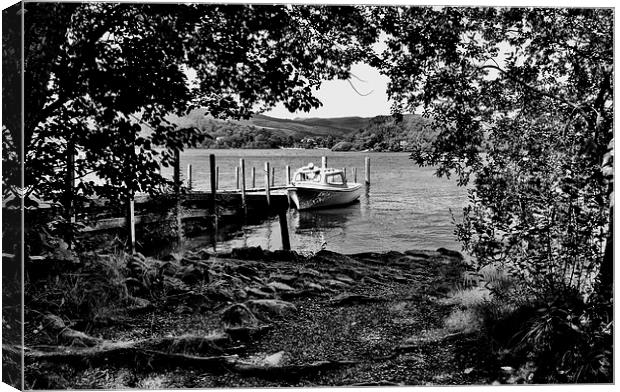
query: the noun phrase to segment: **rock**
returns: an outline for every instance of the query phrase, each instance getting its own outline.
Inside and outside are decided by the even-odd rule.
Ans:
[[[281,274],[270,274],[270,279],[283,282],[289,284],[293,283],[297,278],[297,276],[293,275]]]
[[[279,282],[275,281],[276,282],[272,282],[268,283],[268,286],[276,290],[277,291],[294,291],[294,288],[284,283]]]
[[[185,282],[175,277],[165,276],[164,279],[164,285],[167,289],[169,294],[173,294],[184,293],[190,291],[190,289]]]
[[[349,284],[354,284],[355,282],[354,280],[347,276],[346,275],[338,274],[339,275],[335,275],[334,278],[335,279],[342,282]]]
[[[455,258],[458,260],[464,260],[464,258],[462,254],[460,252],[452,250],[447,249],[442,247],[442,248],[437,249],[437,253],[438,252],[442,255],[450,257]]]
[[[306,285],[307,288],[313,289],[317,291],[325,291],[326,289],[326,288],[319,284],[312,282],[307,282]]]
[[[184,269],[179,276],[182,281],[188,284],[194,284],[203,281],[208,280],[208,276],[204,270],[191,266]]]
[[[289,250],[275,250],[265,254],[265,259],[273,260],[278,261],[296,261],[300,259],[300,256],[297,252]]]
[[[265,251],[259,246],[255,247],[234,248],[231,253],[231,258],[239,259],[244,260],[263,260],[265,257]]]
[[[365,277],[363,277],[361,281],[362,281],[362,283],[378,284],[383,285],[383,283],[371,277],[367,276]]]
[[[241,274],[248,277],[256,277],[259,273],[259,271],[254,267],[246,265],[241,265],[237,266],[236,271]]]
[[[183,258],[181,254],[174,252],[172,252],[160,259],[163,261],[172,261],[181,262],[179,261]]]
[[[324,280],[324,284],[331,287],[346,288],[350,287],[349,286],[349,285],[341,281],[332,279],[329,279],[325,281]]]
[[[221,319],[221,323],[224,329],[233,328],[253,326],[257,326],[259,324],[258,320],[251,310],[246,306],[246,305],[237,303],[227,308],[222,312]]]
[[[427,253],[423,251],[411,250],[410,250],[403,252],[407,255],[416,258],[422,259],[426,259],[430,258],[430,255]]]
[[[281,351],[274,354],[268,356],[263,359],[262,364],[265,366],[276,366],[280,365],[283,360],[285,352],[286,351]]]
[[[226,302],[234,302],[235,298],[234,294],[228,289],[224,287],[220,286],[211,286],[206,290],[204,295],[208,298],[213,301]]]
[[[274,298],[272,293],[268,293],[256,288],[251,287],[253,288],[246,287],[245,290],[248,296],[252,296],[264,299]]]
[[[316,270],[311,268],[304,268],[298,273],[302,276],[305,275],[314,277],[319,278],[323,277],[323,274]]]
[[[314,255],[308,262],[322,264],[327,264],[331,266],[335,266],[340,264],[351,265],[356,264],[356,261],[350,257],[342,254],[326,250],[321,250]]]
[[[297,309],[295,305],[289,302],[273,299],[258,299],[256,300],[251,300],[244,302],[247,306],[256,316],[260,318],[269,320],[272,316],[283,316],[293,311],[296,311]]]
[[[129,304],[126,309],[129,313],[133,313],[137,312],[150,310],[154,308],[153,304],[148,300],[143,298],[131,296],[128,299]]]
[[[211,253],[206,249],[201,249],[196,253],[198,257],[202,260],[206,260],[210,258],[211,257]]]

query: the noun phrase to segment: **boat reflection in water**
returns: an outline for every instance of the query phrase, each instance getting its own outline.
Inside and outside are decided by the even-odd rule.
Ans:
[[[291,234],[291,244],[294,249],[302,249],[306,251],[314,252],[327,247],[334,242],[346,242],[347,233],[347,229],[351,227],[351,222],[361,219],[362,215],[360,202],[357,201],[352,204],[345,206],[326,209],[304,210],[290,210],[288,214],[289,220],[289,230]]]

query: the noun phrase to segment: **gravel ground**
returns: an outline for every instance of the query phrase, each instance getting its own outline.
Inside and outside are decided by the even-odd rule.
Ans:
[[[244,343],[244,349],[238,353],[240,360],[259,362],[267,356],[278,354],[277,366],[305,365],[318,361],[351,361],[314,371],[302,371],[284,376],[276,372],[249,376],[227,369],[202,369],[171,366],[165,370],[110,364],[93,368],[76,369],[57,363],[29,363],[26,375],[26,385],[35,388],[191,388],[366,385],[445,385],[488,384],[498,378],[497,365],[490,354],[489,344],[477,333],[455,334],[445,329],[444,321],[456,307],[445,300],[453,288],[462,281],[461,275],[467,269],[458,254],[440,250],[377,254],[371,253],[346,256],[324,251],[310,258],[291,260],[271,252],[240,253],[204,260],[212,269],[219,268],[228,283],[227,290],[236,294],[232,300],[241,303],[253,298],[252,288],[266,291],[268,299],[285,300],[295,305],[296,310],[269,317],[272,328],[265,334]],[[221,315],[232,301],[213,301],[195,308],[187,304],[157,307],[152,311],[134,315],[125,313],[123,322],[88,329],[89,335],[113,341],[126,341],[164,336],[209,335],[222,329]],[[298,298],[290,295],[287,285],[294,293],[312,286],[317,289]],[[282,289],[267,290],[268,284],[283,283]]]

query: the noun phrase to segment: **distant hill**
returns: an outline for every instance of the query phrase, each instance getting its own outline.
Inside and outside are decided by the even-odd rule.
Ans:
[[[196,127],[212,137],[204,142],[200,147],[213,148],[258,148],[303,147],[307,148],[320,147],[330,148],[343,141],[351,144],[353,150],[398,151],[409,150],[414,143],[435,137],[424,126],[429,120],[418,115],[406,114],[399,123],[391,116],[322,118],[306,118],[282,119],[259,114],[247,120],[223,120],[205,116],[205,110],[198,109],[183,117],[169,116],[169,120],[183,127]]]

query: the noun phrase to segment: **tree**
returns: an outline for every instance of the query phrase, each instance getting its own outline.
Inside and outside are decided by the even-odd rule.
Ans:
[[[582,321],[570,325],[590,331],[588,337],[599,336],[611,320],[611,307],[600,307],[588,314],[577,308],[592,305],[600,296],[610,305],[612,274],[612,197],[611,152],[613,112],[613,12],[609,9],[411,8],[378,9],[378,22],[388,35],[386,52],[369,60],[390,77],[389,94],[395,101],[394,111],[423,109],[439,135],[429,147],[416,149],[412,156],[418,164],[438,166],[437,175],[456,175],[459,184],[466,185],[473,178],[469,206],[465,209],[463,222],[457,227],[457,235],[481,266],[492,264],[506,268],[519,283],[510,300],[517,305],[542,304],[551,313],[550,303]],[[534,350],[547,350],[541,363],[561,369],[579,352],[570,342],[568,348],[532,346]],[[592,375],[606,366],[602,361],[593,372],[567,372],[565,376],[609,377],[609,373]],[[567,325],[567,317],[561,316],[559,325]],[[608,346],[602,352],[609,358]]]
[[[128,192],[141,191],[155,193],[171,184],[159,174],[159,168],[172,163],[174,150],[198,144],[206,135],[194,128],[181,129],[169,119],[171,114],[180,116],[197,107],[205,108],[207,114],[216,117],[246,118],[281,101],[290,111],[311,109],[321,105],[313,91],[324,79],[348,77],[349,68],[376,34],[364,23],[363,10],[349,7],[273,6],[238,6],[234,5],[85,3],[81,4],[27,3],[25,21],[25,103],[27,107],[24,134],[26,157],[26,183],[47,199],[60,200],[63,194],[58,179],[65,169],[66,156],[77,152],[76,165],[79,193],[84,196],[97,195],[117,200]],[[356,31],[365,31],[364,39],[351,41],[349,37]],[[18,124],[5,124],[14,135],[20,135]],[[91,172],[104,181],[100,183],[85,179]]]

